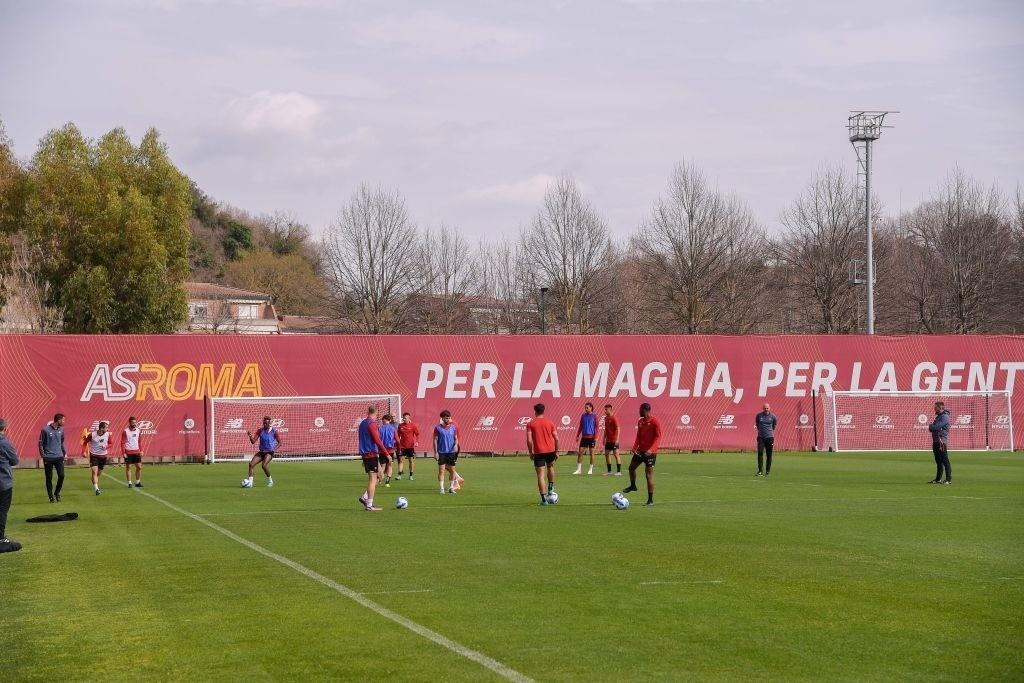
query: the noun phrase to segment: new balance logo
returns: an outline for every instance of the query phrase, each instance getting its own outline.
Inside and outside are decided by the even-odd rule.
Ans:
[[[494,426],[497,418],[494,416],[481,416],[478,421],[474,429],[480,431],[495,431],[498,429]]]
[[[970,425],[972,422],[972,415],[968,414],[961,414],[963,415],[958,415],[955,421],[957,425]]]
[[[719,417],[717,421],[717,425],[732,425],[734,421],[735,416],[731,414],[724,414]]]
[[[244,428],[244,418],[233,418],[226,421],[224,429],[229,429],[236,430]]]
[[[853,422],[853,414],[843,414],[836,417],[836,423],[843,425],[851,425]]]

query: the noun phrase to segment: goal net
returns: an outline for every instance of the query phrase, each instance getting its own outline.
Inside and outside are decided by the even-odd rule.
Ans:
[[[358,456],[358,423],[367,416],[368,406],[376,406],[378,418],[390,414],[400,421],[401,399],[398,394],[384,395],[209,398],[208,435],[208,461],[247,460],[259,449],[250,443],[247,432],[255,433],[261,427],[264,415],[270,417],[272,426],[278,430],[281,443],[274,457],[285,459],[337,459]]]
[[[935,417],[934,402],[942,401],[949,412],[950,424],[947,448],[956,451],[989,450],[1013,451],[1013,423],[1009,392],[990,391],[982,392],[960,391],[933,392],[891,391],[836,391],[822,395],[825,445],[829,451],[931,451],[932,438],[928,428]]]

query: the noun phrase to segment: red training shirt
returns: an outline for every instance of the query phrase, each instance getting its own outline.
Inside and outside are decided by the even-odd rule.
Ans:
[[[417,426],[413,423],[403,423],[398,424],[397,431],[397,440],[399,448],[406,449],[410,449],[415,448],[419,437],[419,431]]]
[[[655,454],[659,446],[662,434],[660,421],[655,416],[650,416],[645,418],[640,418],[637,424],[637,434],[632,449],[634,452]]]
[[[617,443],[619,439],[619,435],[620,431],[618,418],[614,415],[606,416],[604,426],[604,436],[605,443]]]
[[[528,433],[532,436],[533,450],[533,454],[548,454],[556,452],[555,436],[555,426],[553,422],[547,418],[542,416],[538,416],[533,418],[526,426]]]

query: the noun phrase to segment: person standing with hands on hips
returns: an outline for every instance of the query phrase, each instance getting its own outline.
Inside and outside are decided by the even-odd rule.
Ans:
[[[778,421],[777,416],[771,412],[769,403],[764,403],[762,411],[755,416],[755,423],[757,435],[757,472],[755,476],[769,476],[772,464],[772,459],[774,444],[774,434]]]
[[[6,537],[6,524],[13,497],[13,488],[14,484],[12,467],[19,463],[17,451],[7,436],[7,421],[0,417],[0,552],[10,552],[20,550],[22,545]]]

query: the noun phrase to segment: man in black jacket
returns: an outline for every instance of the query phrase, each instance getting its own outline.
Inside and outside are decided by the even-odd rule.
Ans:
[[[6,537],[6,523],[13,496],[13,466],[18,465],[19,459],[15,448],[7,437],[7,421],[0,417],[0,552],[19,550],[22,546]]]
[[[934,406],[936,417],[929,426],[932,437],[932,448],[936,466],[936,476],[928,483],[951,485],[951,466],[948,454],[948,438],[950,426],[950,412],[946,410],[943,402],[936,402]],[[943,474],[946,475],[943,481]]]
[[[51,422],[42,429],[39,438],[39,455],[44,464],[46,489],[50,503],[59,502],[65,477],[64,466],[66,455],[63,426],[65,418],[63,414],[57,413]],[[53,488],[52,475],[56,469],[57,479],[56,489]]]

